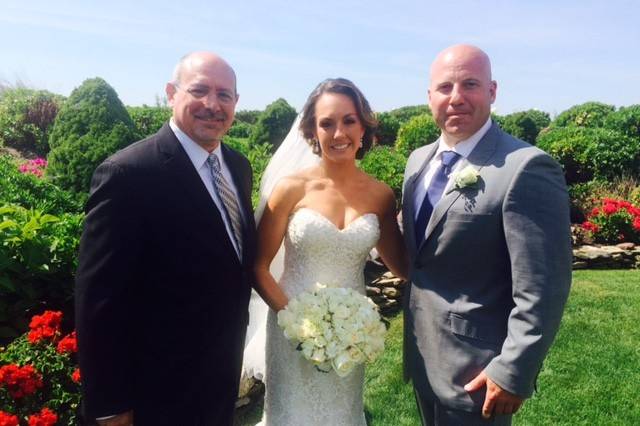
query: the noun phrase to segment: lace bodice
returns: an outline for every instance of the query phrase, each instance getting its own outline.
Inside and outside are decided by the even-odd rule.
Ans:
[[[285,338],[282,331],[278,326],[275,314],[270,311],[267,328],[265,415],[261,424],[267,425],[290,426],[306,425],[311,426],[366,426],[363,408],[364,367],[360,366],[345,378],[338,377],[335,372],[323,373],[316,370]],[[363,214],[341,230],[319,212],[308,208],[300,208],[290,216],[284,243],[285,247],[284,271],[279,284],[287,296],[291,298],[306,290],[316,289],[316,282],[327,285],[352,288],[364,294],[365,290],[363,272],[368,253],[377,243],[380,233],[377,215],[373,213]]]
[[[306,290],[313,289],[317,282],[328,286],[353,288],[364,293],[363,278],[363,271],[368,254],[378,241],[379,235],[378,219],[375,213],[367,213],[357,218],[340,231],[329,219],[314,210],[307,208],[301,208],[291,215],[285,239],[285,265],[280,284],[286,295],[291,298]]]

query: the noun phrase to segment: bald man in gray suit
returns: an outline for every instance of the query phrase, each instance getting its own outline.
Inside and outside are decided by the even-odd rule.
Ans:
[[[568,195],[561,167],[544,152],[503,132],[490,118],[490,108],[496,97],[497,83],[491,79],[491,65],[487,55],[475,46],[455,45],[441,52],[432,64],[429,102],[434,118],[442,131],[439,141],[412,152],[406,168],[403,197],[403,228],[411,260],[410,285],[405,308],[405,377],[412,380],[424,425],[510,424],[512,415],[532,393],[537,375],[558,329],[571,282],[571,250]]]

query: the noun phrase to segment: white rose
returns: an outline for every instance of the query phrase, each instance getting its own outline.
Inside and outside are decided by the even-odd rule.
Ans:
[[[469,165],[461,170],[455,173],[454,180],[455,188],[460,189],[474,184],[478,181],[479,173],[473,166]]]
[[[332,362],[332,365],[338,376],[343,377],[347,376],[352,370],[355,366],[355,364],[351,358],[349,352],[345,351],[335,357]]]

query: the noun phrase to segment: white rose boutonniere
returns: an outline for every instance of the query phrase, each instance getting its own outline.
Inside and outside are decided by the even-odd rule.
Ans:
[[[469,165],[461,170],[456,172],[453,176],[454,185],[449,192],[453,191],[455,189],[461,189],[467,187],[474,186],[478,181],[480,177],[480,174],[473,166]]]

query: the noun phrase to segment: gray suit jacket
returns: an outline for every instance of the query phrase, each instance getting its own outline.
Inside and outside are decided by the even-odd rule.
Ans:
[[[410,287],[405,300],[405,379],[412,379],[415,386],[424,389],[446,406],[467,411],[480,411],[485,391],[467,393],[462,387],[484,369],[489,377],[504,389],[523,397],[531,396],[538,372],[557,331],[570,286],[572,260],[569,217],[569,201],[561,168],[552,158],[542,151],[505,133],[494,123],[458,170],[470,164],[480,172],[480,179],[475,185],[447,192],[435,207],[426,231],[426,238],[421,244],[414,239],[414,191],[426,165],[436,152],[436,143],[418,149],[411,154],[406,168],[403,194],[403,229],[411,260]]]

